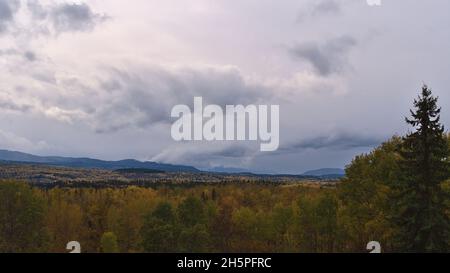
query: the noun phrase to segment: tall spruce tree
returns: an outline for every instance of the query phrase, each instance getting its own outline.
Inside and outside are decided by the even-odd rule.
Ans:
[[[438,98],[433,96],[430,89],[424,85],[420,96],[414,102],[414,108],[411,112],[412,118],[406,118],[406,122],[414,127],[414,131],[405,136],[400,151],[402,157],[401,168],[402,178],[396,188],[398,193],[395,208],[395,219],[399,227],[398,242],[400,251],[413,252],[446,252],[450,250],[449,245],[450,221],[446,204],[446,194],[441,186],[442,182],[449,178],[449,168],[447,159],[449,155],[449,150],[443,126],[440,122],[440,115],[441,109],[437,105]]]

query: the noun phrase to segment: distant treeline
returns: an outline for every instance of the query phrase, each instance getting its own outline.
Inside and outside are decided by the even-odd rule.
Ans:
[[[7,163],[0,163],[0,179],[10,179],[24,181],[31,183],[34,187],[47,188],[63,187],[66,188],[81,188],[85,187],[94,188],[121,188],[131,186],[150,187],[154,187],[160,184],[188,184],[197,183],[212,184],[244,182],[247,183],[293,183],[309,181],[314,181],[323,183],[339,181],[338,177],[331,175],[325,176],[285,175],[271,175],[244,173],[238,173],[190,172],[169,172],[143,168],[130,168],[114,170],[110,170],[90,168],[77,168],[61,167],[29,163],[25,164]]]
[[[142,168],[123,168],[121,169],[116,169],[115,171],[119,173],[135,173],[139,174],[144,173],[144,174],[151,173],[166,173],[165,171],[152,169]]]

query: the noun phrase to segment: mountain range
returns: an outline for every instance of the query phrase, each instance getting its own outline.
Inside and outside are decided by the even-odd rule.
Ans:
[[[7,164],[15,163],[24,164],[38,164],[54,166],[81,168],[92,168],[113,170],[124,169],[142,169],[167,172],[188,172],[193,173],[200,172],[223,173],[237,174],[242,173],[251,174],[249,170],[238,168],[217,167],[205,170],[200,170],[192,166],[161,163],[146,161],[140,161],[133,159],[129,159],[114,161],[110,161],[88,158],[63,157],[59,156],[40,156],[16,151],[0,150],[0,162]],[[345,175],[345,170],[334,168],[325,168],[323,169],[313,170],[305,172],[300,176],[305,176],[335,179]]]
[[[337,168],[323,168],[321,169],[314,170],[308,171],[303,173],[303,175],[310,176],[317,176],[336,175],[345,175],[345,170]]]
[[[14,151],[4,150],[0,150],[0,160],[5,162],[30,163],[57,166],[80,168],[95,168],[112,170],[133,168],[140,169],[148,169],[169,172],[201,172],[197,168],[190,166],[159,163],[147,161],[144,162],[132,159],[128,159],[116,161],[109,161],[87,158],[60,157],[58,156],[40,156]]]

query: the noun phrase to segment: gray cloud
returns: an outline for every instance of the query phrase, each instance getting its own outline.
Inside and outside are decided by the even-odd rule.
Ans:
[[[27,51],[24,53],[24,57],[27,58],[25,59],[31,62],[35,61],[37,58],[35,53],[31,51]]]
[[[341,72],[348,64],[346,58],[351,48],[353,48],[357,43],[355,39],[349,36],[343,36],[329,40],[322,44],[312,43],[314,42],[299,44],[289,49],[290,54],[298,59],[305,60],[310,63],[319,74],[323,76],[327,76],[333,73]]]
[[[50,14],[52,22],[54,27],[57,32],[89,31],[93,29],[97,24],[105,20],[107,17],[98,13],[94,13],[88,5],[84,3],[79,4],[71,3],[66,3],[64,4],[60,4],[56,6],[51,10]]]
[[[6,149],[17,150],[25,149],[31,152],[37,152],[48,147],[48,144],[44,141],[35,141],[30,139],[7,131],[1,130],[0,131],[0,143],[2,147],[2,149]]]
[[[250,148],[249,146],[239,145],[232,145],[230,146],[211,154],[210,155],[214,157],[220,157],[237,158],[241,158],[249,156],[255,153],[255,150]]]
[[[0,49],[0,56],[11,56],[18,55],[19,53],[16,49],[10,48],[6,49]]]
[[[339,14],[342,10],[340,3],[336,0],[321,0],[319,1],[313,1],[313,3],[304,7],[300,10],[296,20],[298,24],[299,23],[305,23],[309,19],[321,18],[323,16]]]
[[[24,51],[24,52],[18,49],[12,48],[9,48],[5,49],[0,49],[0,56],[10,57],[13,56],[22,56],[27,60],[31,62],[38,60],[36,54],[32,51],[28,50]]]
[[[308,169],[343,166],[357,154],[368,151],[383,139],[377,138],[407,131],[403,119],[423,80],[429,82],[438,96],[443,110],[442,120],[448,125],[450,109],[449,77],[450,43],[448,33],[450,1],[421,1],[397,0],[379,8],[368,7],[364,1],[325,0],[283,1],[247,1],[243,4],[225,0],[212,4],[207,0],[198,0],[194,5],[178,1],[156,1],[135,0],[132,5],[120,0],[94,1],[72,0],[22,0],[19,10],[9,8],[12,1],[0,0],[3,15],[7,3],[11,16],[0,17],[5,30],[0,36],[0,112],[4,118],[0,119],[0,131],[12,133],[3,138],[6,143],[22,136],[28,140],[9,146],[0,140],[2,146],[29,152],[41,138],[50,145],[42,154],[87,156],[108,159],[134,158],[149,159],[159,155],[158,160],[200,166],[242,166],[251,170],[297,173]],[[222,147],[233,143],[215,143],[177,145],[170,137],[170,109],[179,102],[191,106],[194,94],[204,96],[205,103],[230,104],[241,103],[280,104],[280,150],[273,153],[259,153],[259,144],[248,151],[242,147]],[[116,18],[107,22],[111,27],[99,28],[103,11]],[[75,15],[60,6],[84,2]],[[58,12],[63,14],[57,31],[54,19]],[[430,16],[426,21],[417,20],[425,9]],[[81,44],[73,45],[80,31],[84,31]],[[303,12],[303,21],[295,22],[299,12]],[[266,86],[275,97],[267,96]],[[288,49],[280,49],[280,45],[293,46]],[[65,36],[62,31],[77,32]],[[118,68],[102,70],[98,66]],[[431,43],[416,43],[425,39]],[[336,132],[328,128],[341,128]]]
[[[339,13],[341,9],[341,7],[338,3],[337,1],[333,0],[322,0],[324,1],[320,1],[316,4],[314,6],[312,10],[312,15],[331,14],[335,13]]]
[[[192,164],[194,161],[198,167],[204,168],[208,168],[226,163],[226,166],[242,167],[252,160],[257,153],[256,148],[245,144],[238,144],[226,143],[226,144],[218,142],[213,145],[210,143],[199,143],[192,143],[188,144],[184,143],[178,143],[170,146],[151,159],[152,161],[171,162],[176,162],[186,164]]]
[[[17,104],[13,102],[0,100],[0,109],[5,110],[15,111],[20,112],[27,112],[33,108],[31,105],[25,105]]]
[[[72,3],[68,2],[56,4],[44,5],[38,0],[27,0],[27,8],[31,15],[31,18],[37,21],[45,21],[48,23],[35,29],[35,32],[40,32],[37,34],[50,34],[52,29],[57,34],[64,32],[77,32],[90,31],[94,29],[96,25],[108,19],[107,15],[94,12],[88,4],[84,3]]]
[[[16,13],[19,8],[20,4],[21,3],[17,0],[0,0],[0,33],[5,31],[10,23],[13,21],[15,13]]]
[[[194,96],[202,96],[205,104],[217,104],[222,106],[230,104],[254,104],[264,98],[270,98],[270,92],[264,87],[247,83],[237,69],[229,68],[180,69],[176,70],[170,70],[159,67],[124,70],[120,69],[110,69],[108,78],[100,85],[109,94],[108,99],[95,113],[96,131],[102,133],[116,131],[130,126],[142,128],[158,123],[171,123],[170,111],[174,105],[181,104],[192,106]]]
[[[388,138],[384,137],[379,137],[371,135],[364,135],[356,133],[346,132],[335,132],[327,135],[320,135],[302,140],[295,143],[290,144],[280,148],[279,152],[294,151],[305,149],[312,149],[316,150],[323,149],[331,149],[346,150],[356,148],[362,148],[375,147],[380,144]]]
[[[45,20],[48,15],[49,11],[42,5],[41,4],[39,0],[28,0],[27,3],[27,7],[31,14],[34,19],[41,20]]]

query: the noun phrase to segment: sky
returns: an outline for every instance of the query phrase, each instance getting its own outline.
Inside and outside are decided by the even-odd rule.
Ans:
[[[365,0],[191,0],[131,0],[54,1],[50,0],[0,0],[0,148],[42,155],[89,157],[110,160],[129,158],[195,166],[204,169],[219,167],[244,168],[255,172],[276,173],[301,173],[307,170],[328,167],[344,168],[358,154],[368,152],[393,135],[408,133],[404,119],[425,82],[439,98],[444,126],[450,125],[450,0],[383,0],[381,6],[368,6]],[[170,135],[173,118],[169,115],[173,106],[179,104],[192,105],[194,96],[202,96],[206,104],[249,104],[280,105],[280,148],[273,152],[261,152],[257,142],[175,142]]]

